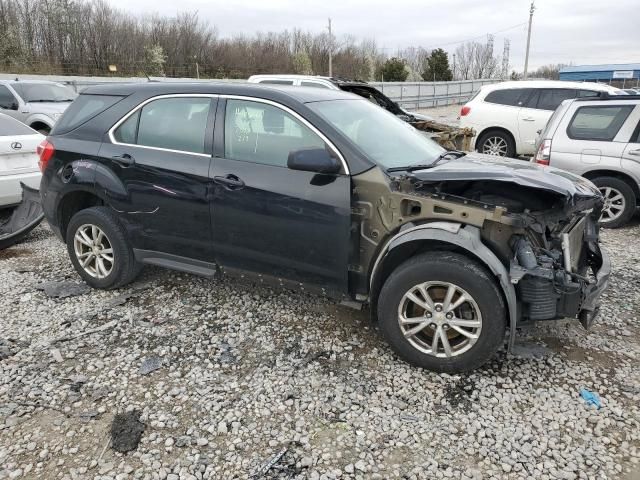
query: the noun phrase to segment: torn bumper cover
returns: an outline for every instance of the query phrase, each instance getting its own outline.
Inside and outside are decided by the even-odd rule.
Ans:
[[[594,220],[586,217],[571,229],[559,236],[557,248],[535,248],[523,237],[514,238],[514,248],[515,256],[511,263],[510,272],[511,282],[516,285],[522,321],[551,320],[565,318],[577,318],[586,329],[590,328],[598,314],[600,296],[607,287],[611,270],[611,264],[608,254],[597,244],[597,234]]]
[[[21,203],[12,209],[12,210],[5,220],[0,220],[0,250],[7,248],[18,243],[32,230],[41,222],[44,217],[41,204],[39,191],[31,188],[22,183],[20,183],[23,191]]]

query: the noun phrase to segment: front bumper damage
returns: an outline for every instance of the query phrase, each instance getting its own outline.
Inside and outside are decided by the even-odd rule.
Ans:
[[[590,215],[582,218],[557,236],[554,249],[551,245],[546,248],[535,246],[521,235],[513,240],[513,247],[515,254],[510,266],[510,278],[518,293],[520,319],[524,322],[550,320],[565,318],[578,318],[586,330],[591,327],[598,315],[600,298],[608,284],[611,270],[610,258],[598,243],[597,219]]]

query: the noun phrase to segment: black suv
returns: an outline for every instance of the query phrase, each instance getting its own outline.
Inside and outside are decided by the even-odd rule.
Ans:
[[[90,86],[69,108],[40,148],[42,175],[41,193],[45,215],[56,234],[66,242],[70,258],[81,277],[94,288],[116,288],[132,281],[145,263],[211,276],[219,269],[230,274],[250,274],[256,279],[371,306],[372,316],[394,350],[408,362],[438,371],[462,371],[481,366],[502,344],[508,326],[511,346],[519,323],[573,317],[588,327],[596,316],[599,296],[607,284],[610,268],[608,257],[599,247],[597,222],[603,203],[598,190],[587,180],[557,169],[480,155],[446,151],[404,122],[368,101],[340,91],[236,84],[167,84]]]

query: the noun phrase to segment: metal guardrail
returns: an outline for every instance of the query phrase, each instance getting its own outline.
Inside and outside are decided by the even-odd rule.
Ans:
[[[370,82],[371,85],[377,88],[390,98],[406,109],[412,110],[442,106],[460,104],[465,102],[484,85],[497,83],[501,80],[485,79],[445,82]],[[144,77],[93,77],[71,76],[41,75],[20,75],[0,73],[0,79],[16,79],[14,78],[54,81],[68,85],[78,92],[92,85],[115,83],[143,83],[150,80]],[[179,78],[151,77],[151,80],[170,82],[242,82],[245,80]]]
[[[500,80],[488,79],[480,79],[478,80],[471,80],[444,82],[371,82],[370,84],[381,90],[384,94],[405,108],[410,110],[460,104],[467,101],[483,86],[500,82]]]

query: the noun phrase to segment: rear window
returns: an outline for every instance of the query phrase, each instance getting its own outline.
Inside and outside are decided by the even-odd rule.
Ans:
[[[63,115],[54,127],[54,134],[66,133],[76,128],[104,111],[125,97],[119,96],[99,95],[81,94],[65,111]]]
[[[617,106],[586,106],[578,108],[571,121],[567,129],[567,135],[572,139],[581,140],[604,141],[612,141],[615,137],[634,107],[630,105],[619,105]]]
[[[0,136],[10,136],[29,135],[33,135],[37,133],[37,132],[20,122],[11,117],[4,115],[0,114]]]
[[[490,103],[512,106],[520,106],[532,89],[525,88],[515,88],[511,89],[494,90],[485,97],[484,101]]]

